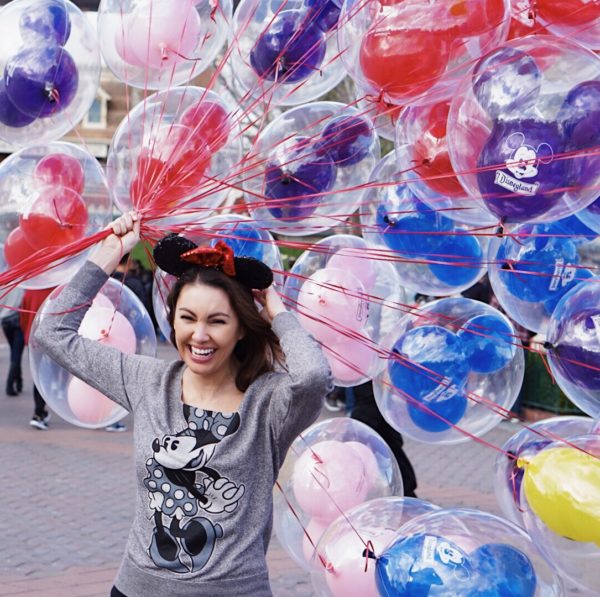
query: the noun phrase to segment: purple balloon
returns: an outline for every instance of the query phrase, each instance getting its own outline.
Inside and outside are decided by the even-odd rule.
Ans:
[[[316,146],[316,151],[320,154],[327,152],[335,164],[339,166],[348,166],[356,164],[368,156],[375,139],[375,135],[372,127],[366,119],[356,116],[340,116],[333,119],[326,125]]]
[[[543,215],[556,205],[562,197],[568,180],[568,165],[565,160],[556,158],[565,151],[565,142],[557,123],[527,120],[496,121],[492,131],[478,159],[477,167],[481,169],[477,174],[479,188],[489,210],[498,216],[502,222],[523,222]]]
[[[328,32],[337,26],[341,10],[340,6],[339,6],[331,0],[304,0],[304,5],[309,9],[308,18],[316,24],[316,26],[324,32]]]
[[[0,79],[0,122],[6,126],[14,128],[21,128],[26,126],[33,122],[36,119],[19,111],[10,100],[6,92],[6,88],[3,79]]]
[[[541,84],[542,74],[534,59],[524,52],[510,48],[500,48],[480,60],[477,64],[472,75],[472,84],[473,92],[479,103],[493,119],[517,117],[530,107],[534,105],[539,95]]]
[[[265,195],[267,199],[278,201],[268,210],[277,218],[303,218],[311,215],[322,201],[321,193],[326,193],[332,189],[336,179],[337,169],[328,155],[317,155],[310,145],[310,139],[303,137],[295,137],[284,147],[278,149],[266,164],[265,185]]]
[[[308,19],[306,12],[298,10],[283,10],[272,21],[256,42],[250,53],[250,63],[257,75],[265,79],[282,83],[290,83],[304,80],[319,70],[326,52],[326,41],[323,32]]]
[[[577,307],[570,310],[573,315],[568,322],[561,322],[561,326],[568,327],[568,333],[563,334],[559,341],[551,349],[555,357],[553,363],[558,371],[566,380],[579,387],[589,390],[596,391],[600,390],[600,306],[591,304],[583,299],[589,298],[584,291],[579,298]]]
[[[569,91],[557,118],[562,124],[568,146],[574,149],[585,149],[600,145],[600,81],[590,80],[579,84]]]
[[[78,72],[75,62],[69,53],[61,47],[57,46],[46,47],[40,46],[34,46],[22,50],[7,62],[4,75],[4,80],[9,98],[19,111],[34,117],[47,117],[62,111],[70,104],[76,94],[78,86]]]
[[[51,45],[57,44],[61,46],[65,45],[69,38],[71,31],[71,22],[68,14],[66,2],[59,0],[45,0],[31,5],[22,14],[19,25],[22,37],[28,42],[39,43],[45,43]]]

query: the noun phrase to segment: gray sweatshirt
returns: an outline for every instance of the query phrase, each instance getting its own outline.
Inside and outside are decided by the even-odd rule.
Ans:
[[[295,437],[318,418],[324,396],[332,389],[330,370],[318,344],[303,330],[290,312],[276,315],[272,328],[280,340],[288,371],[263,374],[247,389],[237,413],[208,411],[182,404],[182,376],[185,366],[182,361],[166,362],[150,357],[129,355],[78,335],[79,326],[94,296],[106,281],[108,275],[89,261],[60,295],[53,310],[57,314],[46,317],[36,331],[36,340],[56,362],[134,414],[134,439],[137,496],[134,519],[123,560],[114,585],[128,597],[266,596],[271,595],[265,557],[272,528],[272,489],[288,449]]]

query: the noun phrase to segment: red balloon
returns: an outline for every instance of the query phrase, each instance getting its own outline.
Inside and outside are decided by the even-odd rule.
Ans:
[[[431,189],[443,196],[452,197],[464,195],[464,190],[454,173],[448,151],[446,135],[447,120],[449,109],[449,102],[442,102],[430,108],[428,118],[421,137],[416,142],[413,147],[413,159],[416,164],[415,171]],[[430,178],[440,176],[442,178]]]
[[[503,0],[456,0],[447,7],[449,22],[455,21],[447,31],[452,32],[461,37],[465,37],[481,35],[498,27],[504,19],[505,13],[505,6]]]
[[[79,194],[83,193],[85,181],[84,169],[77,159],[69,155],[61,153],[55,153],[42,158],[37,164],[34,170],[34,177],[41,182],[48,185],[58,185],[72,190]]]
[[[596,0],[537,0],[536,5],[537,12],[539,16],[550,24],[557,24],[577,27],[589,25],[600,18],[600,3]]]
[[[536,23],[535,14],[533,3],[537,0],[511,0],[511,18],[508,36],[508,40],[516,39],[522,37],[533,34],[549,34],[548,30],[537,22]]]
[[[206,100],[201,100],[185,110],[180,119],[180,123],[191,128],[194,132],[195,136],[200,135],[204,141],[210,148],[212,152],[216,152],[226,144],[231,131],[231,127],[226,110],[218,103]]]
[[[386,95],[386,99],[397,100],[409,100],[425,92],[435,85],[446,69],[449,56],[449,44],[443,32],[397,29],[381,26],[368,31],[361,43],[359,59],[363,74],[369,84]]]
[[[38,196],[30,208],[28,212],[21,214],[19,218],[20,224],[27,241],[36,249],[66,245],[84,236],[88,222],[88,214],[86,205],[79,194],[68,188],[57,186],[47,186],[40,189]]]
[[[22,229],[18,227],[11,231],[6,240],[4,246],[4,257],[9,267],[13,267],[32,256],[36,251],[26,239]]]

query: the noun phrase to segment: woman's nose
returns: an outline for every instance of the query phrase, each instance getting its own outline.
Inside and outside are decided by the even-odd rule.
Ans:
[[[204,324],[200,324],[195,327],[193,334],[193,338],[197,341],[203,341],[207,339],[208,337],[207,328]]]

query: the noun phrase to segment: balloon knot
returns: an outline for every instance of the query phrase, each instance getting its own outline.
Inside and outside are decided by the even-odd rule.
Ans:
[[[549,350],[554,349],[554,345],[550,342],[549,341],[545,341],[543,344],[543,348],[546,350]]]
[[[369,559],[377,560],[374,550],[374,546],[371,540],[367,540],[366,547],[362,554],[365,559],[365,564],[364,571],[367,572]]]

